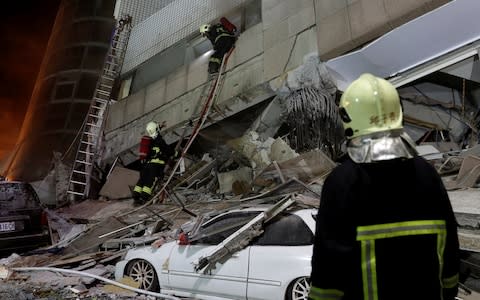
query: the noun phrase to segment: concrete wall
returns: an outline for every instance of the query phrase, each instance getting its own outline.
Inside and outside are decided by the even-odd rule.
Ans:
[[[318,45],[320,56],[324,61],[360,46],[405,23],[438,7],[450,1],[447,0],[404,0],[400,1],[396,0],[315,0],[315,10],[318,38]]]
[[[122,74],[129,72],[148,60],[155,55],[174,45],[186,37],[194,33],[198,32],[198,28],[202,25],[228,13],[235,9],[240,7],[251,0],[175,0],[150,16],[135,26],[132,30],[122,70]],[[141,6],[145,5],[144,1],[137,1],[125,0],[123,1],[133,2],[137,6]]]

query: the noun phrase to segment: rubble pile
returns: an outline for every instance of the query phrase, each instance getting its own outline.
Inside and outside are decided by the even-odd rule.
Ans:
[[[147,299],[159,296],[139,289],[139,283],[127,277],[115,282],[115,264],[123,258],[129,250],[146,246],[156,249],[171,241],[179,243],[201,239],[197,231],[202,224],[224,212],[236,209],[263,206],[268,207],[263,215],[259,215],[234,233],[227,232],[234,225],[228,224],[220,230],[226,237],[208,256],[203,256],[196,266],[196,270],[209,270],[228,255],[240,250],[262,233],[264,224],[281,212],[293,208],[317,208],[320,202],[322,182],[342,157],[341,144],[342,138],[335,102],[336,89],[317,56],[310,56],[301,68],[288,73],[286,80],[275,88],[277,95],[272,102],[280,105],[268,105],[252,126],[239,137],[232,138],[220,147],[185,157],[165,189],[161,182],[156,185],[151,203],[134,208],[131,190],[139,178],[139,173],[117,163],[110,169],[97,199],[91,199],[65,207],[47,210],[52,246],[19,255],[15,254],[0,260],[0,299],[132,299]],[[438,141],[430,143],[426,137],[419,141],[418,152],[434,166],[445,182],[459,225],[459,235],[462,249],[480,252],[480,211],[478,203],[480,196],[480,147],[479,143],[464,149],[454,142]],[[290,124],[290,132],[286,136],[276,133],[283,123]],[[277,107],[284,107],[284,112],[274,112]]]
[[[286,197],[299,207],[318,207],[322,180],[336,164],[318,149],[299,155],[280,138],[261,143],[256,132],[249,132],[248,137],[229,143],[232,147],[227,160],[220,162],[206,154],[198,161],[189,160],[186,172],[176,175],[169,188],[156,199],[155,203],[146,207],[134,208],[133,201],[128,194],[128,186],[133,186],[138,177],[135,172],[118,165],[114,167],[101,191],[99,199],[90,199],[48,212],[52,242],[51,246],[20,255],[14,254],[0,262],[7,285],[2,290],[9,294],[9,289],[26,291],[24,295],[11,295],[16,299],[34,297],[65,299],[71,298],[122,299],[131,297],[137,293],[110,285],[93,277],[58,272],[58,270],[82,272],[112,280],[116,262],[124,256],[128,249],[148,245],[159,247],[166,242],[178,239],[180,232],[189,231],[198,223],[229,209],[269,203],[273,205]],[[39,271],[7,271],[13,268],[37,267]],[[265,160],[256,160],[257,153],[263,153]],[[135,281],[125,283],[135,289]]]

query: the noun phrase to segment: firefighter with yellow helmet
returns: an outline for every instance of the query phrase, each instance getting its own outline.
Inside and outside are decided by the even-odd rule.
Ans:
[[[347,142],[348,159],[334,169],[324,182],[316,224],[316,230],[312,260],[311,287],[309,299],[318,300],[385,300],[406,299],[453,300],[458,292],[459,247],[455,217],[445,188],[435,169],[416,153],[415,145],[403,129],[402,123],[403,117],[398,91],[387,81],[369,74],[363,74],[346,89],[340,100],[339,111],[345,131]]]
[[[175,152],[164,140],[160,133],[160,126],[156,121],[151,121],[146,126],[146,131],[147,135],[150,139],[146,150],[145,151],[145,157],[142,157],[144,162],[141,170],[139,179],[133,190],[134,205],[139,205],[144,204],[152,195],[155,182],[163,178],[165,165]]]

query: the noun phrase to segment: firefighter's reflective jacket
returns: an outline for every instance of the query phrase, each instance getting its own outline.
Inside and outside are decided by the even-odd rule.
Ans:
[[[153,163],[164,164],[173,156],[174,152],[171,148],[165,141],[160,134],[157,137],[151,141],[150,147],[146,160],[147,163]]]
[[[334,170],[325,181],[322,192],[321,202],[317,218],[315,241],[313,249],[310,299],[319,300],[347,299],[352,300],[414,300],[418,299],[439,300],[453,300],[457,293],[459,260],[459,248],[456,223],[448,195],[439,176],[433,167],[420,157],[409,159],[400,159],[364,164],[358,164],[348,160]]]
[[[222,24],[218,23],[213,25],[212,25],[209,31],[207,33],[206,31],[206,36],[211,42],[215,51],[216,49],[217,51],[216,47],[218,44],[218,42],[222,37],[235,38],[234,34],[231,33],[227,30],[225,28]]]

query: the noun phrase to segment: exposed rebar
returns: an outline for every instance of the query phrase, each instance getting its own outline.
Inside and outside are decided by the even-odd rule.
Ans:
[[[291,130],[289,137],[290,145],[298,151],[302,152],[318,148],[335,160],[340,154],[340,148],[343,138],[343,132],[338,113],[338,108],[335,103],[334,95],[326,91],[311,87],[307,87],[292,92],[286,99],[287,105],[287,123]]]

